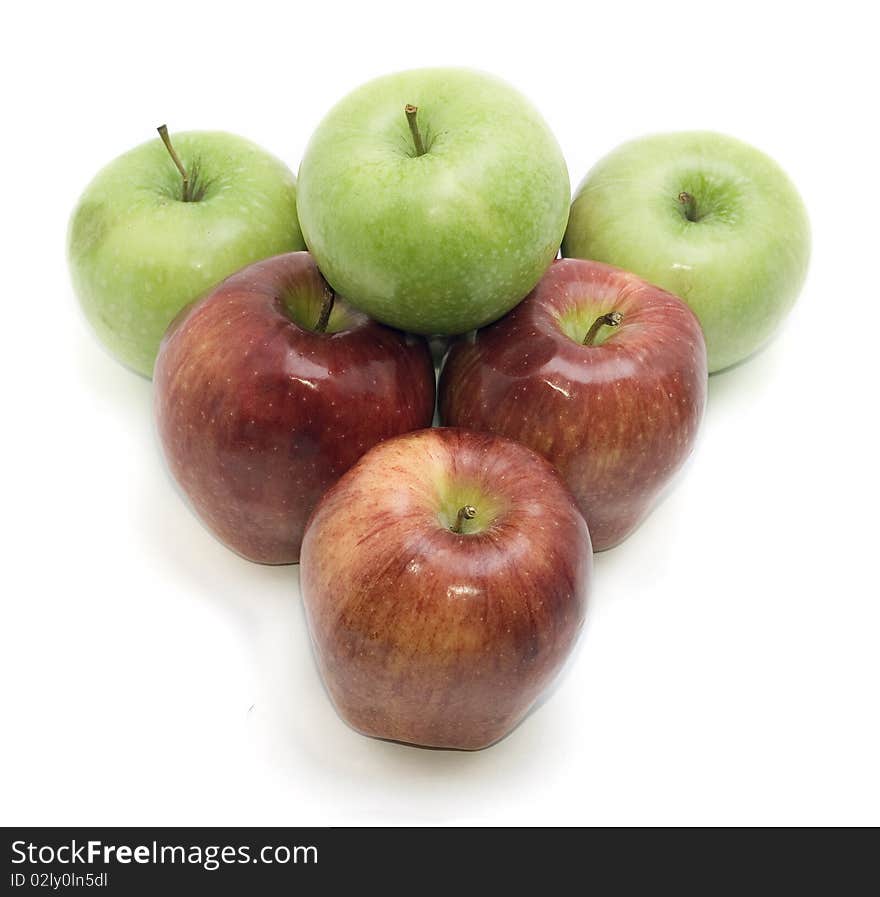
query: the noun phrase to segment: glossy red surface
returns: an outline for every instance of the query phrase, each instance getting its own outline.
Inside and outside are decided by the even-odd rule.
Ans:
[[[368,735],[437,747],[480,749],[508,734],[558,672],[572,648],[582,624],[592,568],[592,554],[586,524],[554,467],[525,447],[500,437],[438,427],[390,440],[374,448],[324,496],[308,526],[302,550],[301,587],[310,630],[323,679],[340,715],[353,727]],[[476,531],[460,535],[449,528],[455,510],[464,500],[477,507]]]
[[[333,318],[346,329],[320,334],[294,322],[286,310],[285,297],[292,297],[314,313],[327,287],[308,253],[300,252],[276,257],[242,269],[177,318],[163,340],[155,370],[155,416],[161,441],[171,472],[203,521],[229,547],[251,560],[267,563],[296,563],[306,521],[321,495],[372,446],[383,439],[431,424],[435,394],[434,370],[426,342],[383,326],[337,303]]]
[[[597,262],[567,259],[555,262],[533,292],[507,316],[468,339],[458,340],[449,354],[440,381],[440,414],[444,423],[508,436],[533,448],[555,463],[573,492],[587,520],[596,551],[612,547],[628,536],[651,508],[659,492],[692,451],[705,405],[707,389],[706,347],[697,319],[680,299],[630,274]],[[577,312],[585,322],[616,309],[624,319],[599,345],[586,346],[563,331],[560,320]]]

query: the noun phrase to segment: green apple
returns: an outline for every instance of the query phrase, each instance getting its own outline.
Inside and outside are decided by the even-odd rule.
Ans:
[[[588,174],[576,193],[562,249],[563,255],[606,262],[628,270],[682,297],[698,316],[706,338],[710,372],[721,370],[748,357],[770,337],[796,300],[805,278],[810,252],[810,232],[807,214],[798,192],[780,167],[764,153],[734,138],[711,132],[683,132],[650,136],[624,144],[599,162]]]
[[[570,189],[566,164],[554,136],[533,106],[511,86],[487,74],[463,69],[420,69],[376,79],[347,96],[330,111],[311,138],[299,171],[298,213],[307,245],[331,286],[360,310],[388,325],[422,334],[458,334],[491,322],[511,309],[534,287],[558,251],[567,220]]]
[[[87,187],[72,215],[68,236],[68,258],[74,286],[86,316],[100,339],[121,362],[150,377],[159,345],[168,324],[185,305],[243,266],[271,255],[306,248],[297,222],[295,177],[283,163],[246,139],[223,132],[191,132],[175,135],[172,145],[163,126],[158,137],[122,155],[105,167]]]

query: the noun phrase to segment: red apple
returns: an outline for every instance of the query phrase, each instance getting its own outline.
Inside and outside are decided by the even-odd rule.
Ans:
[[[529,446],[554,462],[573,492],[588,523],[595,551],[611,548],[627,537],[648,513],[660,491],[692,450],[705,406],[707,387],[706,347],[697,319],[681,300],[627,272],[592,261],[566,259],[555,262],[532,293],[506,317],[453,346],[440,379],[440,412],[443,423],[505,435]]]
[[[371,450],[322,499],[308,525],[302,549],[301,586],[308,622],[321,674],[338,712],[352,727],[367,735],[433,747],[479,749],[496,742],[516,726],[557,673],[573,647],[583,620],[592,561],[589,533],[574,500],[551,465],[525,447],[500,437],[454,429],[429,429],[387,441]]]
[[[307,251],[276,256],[242,269],[177,317],[163,340],[155,369],[155,416],[164,452],[173,475],[203,521],[220,540],[247,559],[270,564],[297,563],[305,524],[320,496],[372,446],[386,438],[431,424],[436,387],[432,362],[426,342],[383,326],[336,300]]]

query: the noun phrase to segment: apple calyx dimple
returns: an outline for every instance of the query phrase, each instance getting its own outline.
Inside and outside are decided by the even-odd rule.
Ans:
[[[587,332],[583,340],[582,345],[586,347],[592,347],[595,339],[598,333],[603,326],[618,327],[621,323],[623,319],[623,314],[617,310],[601,315],[595,320]]]
[[[688,221],[695,222],[699,220],[696,207],[696,202],[693,196],[685,191],[681,191],[678,196],[678,201],[683,206],[684,214]]]
[[[412,104],[407,104],[404,109],[407,120],[412,136],[416,157],[424,155],[427,152],[417,123],[418,107]]]
[[[459,509],[455,520],[450,528],[453,533],[462,534],[462,530],[464,521],[474,519],[477,514],[477,509],[471,505],[465,505]]]

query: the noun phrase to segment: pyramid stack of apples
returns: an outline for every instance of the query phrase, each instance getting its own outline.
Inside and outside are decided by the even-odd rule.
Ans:
[[[731,138],[701,131],[635,139],[596,164],[570,204],[570,183],[562,151],[537,111],[509,85],[483,73],[451,68],[401,72],[364,85],[331,110],[312,137],[296,179],[283,164],[246,140],[221,132],[166,132],[107,165],[86,190],[71,219],[68,254],[76,292],[97,335],[121,361],[155,381],[155,420],[169,467],[200,518],[228,547],[256,563],[301,564],[301,588],[318,666],[341,717],[364,734],[423,745],[475,749],[491,745],[517,725],[569,656],[583,622],[594,551],[614,548],[636,528],[694,447],[706,400],[708,374],[744,360],[770,337],[800,292],[809,257],[809,226],[802,202],[786,175],[763,153]],[[450,344],[439,379],[439,427],[433,428],[437,382],[428,337]]]

